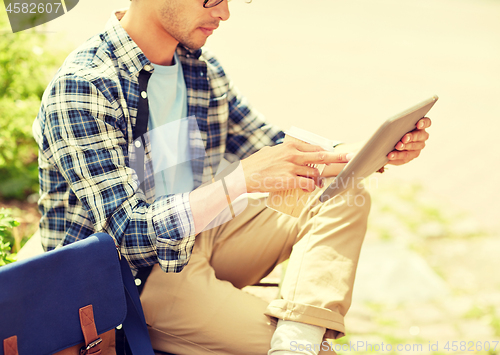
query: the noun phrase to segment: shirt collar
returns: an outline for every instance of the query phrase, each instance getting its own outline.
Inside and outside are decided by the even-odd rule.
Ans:
[[[107,42],[110,48],[110,50],[115,56],[117,60],[131,75],[141,71],[144,67],[148,65],[152,68],[151,63],[138,46],[123,28],[119,21],[125,13],[126,9],[122,10],[118,10],[113,12],[105,27],[105,30],[101,36],[103,40]]]
[[[181,44],[179,44],[177,48],[177,54],[181,57],[185,57],[190,58],[199,59],[202,53],[202,49],[199,49],[193,50],[186,47]]]
[[[113,12],[105,27],[105,30],[101,36],[110,46],[110,50],[114,53],[117,59],[131,75],[141,71],[143,69],[149,71],[153,70],[151,63],[138,46],[132,39],[120,24],[120,20],[124,15],[127,9],[113,11]],[[192,50],[179,44],[177,51],[179,57],[184,57],[196,59],[199,59],[202,53],[202,49]]]

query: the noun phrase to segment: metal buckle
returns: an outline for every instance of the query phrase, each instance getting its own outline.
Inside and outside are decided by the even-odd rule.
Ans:
[[[102,340],[100,337],[98,338],[87,345],[86,348],[84,345],[80,350],[80,355],[86,355],[90,349],[96,346],[102,342]]]

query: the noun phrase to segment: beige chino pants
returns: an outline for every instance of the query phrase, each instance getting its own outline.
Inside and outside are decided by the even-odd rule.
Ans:
[[[200,233],[197,238],[189,264],[178,274],[166,274],[156,265],[146,283],[141,298],[154,349],[180,355],[215,354],[220,355],[267,354],[277,319],[291,320],[326,327],[327,331],[325,338],[334,339],[345,335],[344,317],[350,306],[355,273],[362,242],[364,238],[370,205],[370,197],[364,189],[356,187],[324,203],[316,202],[323,189],[316,190],[307,207],[298,219],[273,211],[265,206],[265,197],[249,195],[248,207],[234,219],[216,228]],[[240,289],[246,286],[254,284],[271,272],[276,265],[290,258],[279,298],[269,303]]]

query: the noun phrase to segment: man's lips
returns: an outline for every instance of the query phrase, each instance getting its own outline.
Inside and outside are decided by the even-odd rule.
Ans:
[[[217,27],[199,27],[199,28],[206,36],[210,36]]]

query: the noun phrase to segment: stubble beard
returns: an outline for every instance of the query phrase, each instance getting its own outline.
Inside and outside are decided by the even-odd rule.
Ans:
[[[181,44],[190,49],[196,50],[202,47],[206,42],[206,38],[198,40],[195,39],[198,27],[192,28],[182,20],[183,16],[174,6],[165,4],[161,11],[162,19],[165,25],[164,26],[165,30],[177,41]]]

